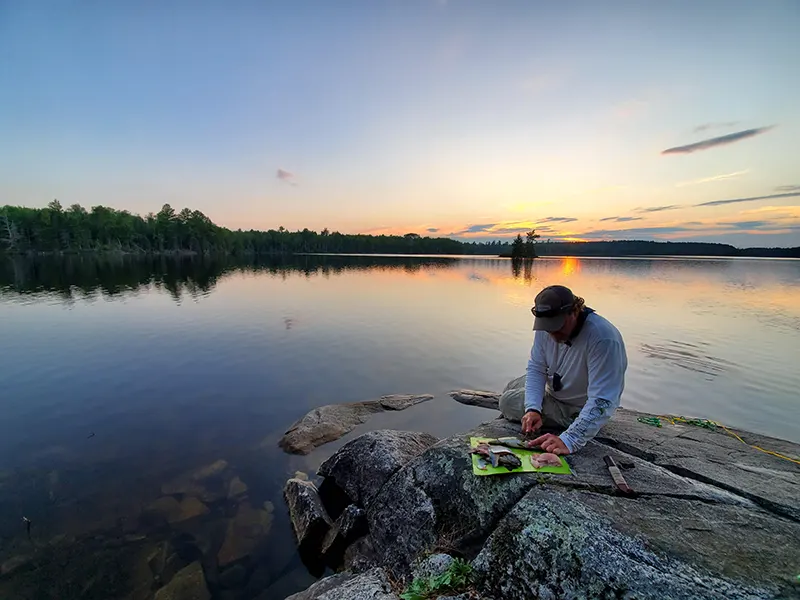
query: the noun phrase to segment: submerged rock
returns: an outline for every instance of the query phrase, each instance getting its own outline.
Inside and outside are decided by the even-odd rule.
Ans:
[[[288,453],[307,454],[316,447],[340,438],[368,419],[373,414],[390,410],[403,410],[418,403],[433,399],[431,394],[421,395],[386,395],[377,400],[351,403],[328,405],[314,409],[292,425],[286,432],[279,442],[279,446]]]
[[[394,593],[384,571],[377,567],[358,575],[340,574],[324,578],[302,592],[290,596],[285,600],[399,600],[398,596]]]
[[[331,488],[329,481],[334,482],[346,495],[350,501],[363,507],[370,503],[387,480],[401,467],[438,441],[434,436],[424,433],[387,430],[377,430],[362,435],[346,444],[319,467],[318,474],[326,478],[325,482],[326,490]],[[323,503],[328,504],[323,491]]]
[[[195,497],[188,496],[180,502],[171,496],[165,496],[156,500],[147,507],[146,512],[155,513],[163,517],[169,523],[178,523],[196,517],[210,513],[208,507]]]
[[[322,504],[316,487],[312,482],[293,478],[288,480],[284,487],[284,498],[288,507],[293,530],[301,555],[317,558],[320,554],[322,542],[332,524]]]
[[[273,520],[273,515],[270,511],[253,508],[249,502],[242,502],[238,507],[235,517],[229,521],[223,543],[217,555],[218,562],[221,567],[248,556],[259,546],[270,531]]]
[[[241,480],[239,476],[235,476],[231,481],[229,485],[228,492],[228,498],[234,498],[241,495],[246,493],[249,489],[247,485]]]
[[[179,494],[196,497],[205,502],[213,502],[226,498],[226,490],[222,484],[221,477],[229,465],[226,461],[221,459],[210,464],[185,473],[162,485],[161,490],[164,495],[175,495]]]
[[[211,600],[211,595],[206,585],[202,568],[199,562],[194,562],[177,573],[167,585],[157,590],[155,594],[155,600]]]

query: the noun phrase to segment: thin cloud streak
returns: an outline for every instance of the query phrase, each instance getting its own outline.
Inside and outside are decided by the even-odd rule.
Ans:
[[[708,177],[676,184],[675,187],[683,187],[730,179],[742,176],[748,173],[750,169],[746,169],[741,171]]]
[[[636,217],[624,216],[626,217],[612,216],[614,217],[609,217],[598,219],[602,222],[606,221],[625,222],[635,221],[644,219],[641,217]]]
[[[775,188],[775,191],[780,192],[800,192],[800,185],[782,185],[784,186],[779,186]]]
[[[756,128],[733,133],[697,142],[690,144],[667,149],[661,152],[662,155],[673,154],[686,154],[736,142],[767,132],[775,126],[768,126],[766,127]]]
[[[573,222],[578,220],[577,218],[567,217],[545,217],[547,218],[535,221],[536,223],[559,222]]]
[[[669,210],[673,210],[681,208],[681,205],[663,205],[665,206],[648,207],[640,208],[636,209],[636,212],[645,213],[649,213],[660,212]]]
[[[720,206],[730,204],[750,202],[762,200],[782,198],[796,197],[800,196],[800,190],[793,192],[755,197],[719,200],[701,203],[692,206],[699,207]]]

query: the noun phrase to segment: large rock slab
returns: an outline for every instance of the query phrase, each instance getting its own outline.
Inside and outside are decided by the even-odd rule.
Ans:
[[[387,430],[378,430],[366,433],[349,442],[323,463],[318,470],[318,474],[326,478],[326,486],[329,486],[328,480],[332,480],[347,496],[351,502],[363,507],[368,505],[377,494],[386,481],[400,468],[438,441],[436,437],[425,433]]]
[[[351,403],[329,405],[313,409],[289,428],[279,442],[279,446],[287,452],[298,454],[308,454],[316,447],[340,438],[364,422],[373,414],[390,410],[402,410],[433,398],[430,394],[410,395],[387,395],[375,400]]]
[[[714,431],[690,425],[673,425],[662,419],[663,426],[659,428],[638,422],[638,417],[651,415],[620,409],[596,437],[598,441],[644,459],[678,474],[728,490],[738,495],[752,500],[767,510],[800,522],[800,465],[753,449],[750,444],[800,460],[800,445],[783,440],[741,431],[735,431],[747,444],[721,429]]]
[[[211,600],[211,595],[206,585],[202,568],[199,562],[195,562],[176,573],[175,575],[167,585],[156,591],[155,596],[155,600]]]
[[[759,515],[758,511],[723,505],[695,505],[691,501],[666,498],[638,500],[545,486],[532,489],[499,524],[473,563],[485,592],[500,598],[626,597],[641,599],[690,599],[749,600],[773,598],[778,591],[777,578],[787,580],[785,560],[771,567],[766,564],[779,553],[762,546],[769,536],[757,534],[758,550],[741,555],[741,528],[732,526],[731,518],[742,524]],[[688,513],[695,524],[700,520],[708,526],[700,533],[681,529],[680,519]],[[768,533],[781,535],[774,543],[790,542],[791,531],[781,534],[773,526]],[[725,537],[732,531],[740,532],[738,542]],[[763,517],[754,525],[758,527],[765,524]],[[765,550],[768,556],[758,557]],[[759,571],[767,565],[767,572]]]
[[[316,487],[312,482],[296,478],[292,478],[287,481],[284,487],[284,498],[288,507],[293,530],[300,554],[304,556],[316,557],[320,555],[322,542],[331,526],[331,521],[322,504]]]
[[[667,531],[673,528],[677,531],[683,514],[704,510],[709,506],[721,506],[740,511],[738,516],[749,515],[777,534],[785,525],[794,526],[794,522],[765,512],[753,501],[728,490],[682,476],[639,457],[627,454],[615,448],[592,441],[578,453],[566,457],[573,473],[569,475],[537,474],[513,474],[491,477],[473,476],[468,449],[470,436],[489,436],[518,435],[520,427],[501,419],[487,423],[470,432],[440,441],[396,472],[367,508],[370,534],[381,562],[391,568],[395,576],[405,578],[409,576],[409,567],[419,555],[438,548],[473,557],[501,519],[533,488],[548,490],[572,490],[595,494],[602,498],[615,498],[620,495],[602,459],[608,454],[624,467],[624,476],[635,493],[626,506],[631,512],[631,519],[644,534],[648,531],[647,520],[635,520],[636,511],[669,499],[682,502],[679,513],[659,515],[658,522],[668,524]],[[721,518],[719,525],[733,537],[739,529],[732,520]],[[738,548],[732,544],[726,550],[736,555]],[[673,546],[667,551],[678,552]]]
[[[334,575],[321,580],[302,592],[290,596],[285,600],[399,600],[398,596],[394,593],[384,571],[377,567],[358,575],[346,574]]]

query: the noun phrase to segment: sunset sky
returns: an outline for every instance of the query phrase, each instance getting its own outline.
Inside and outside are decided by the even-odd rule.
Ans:
[[[536,226],[544,238],[706,240],[745,246],[800,246],[800,4],[797,0],[628,2],[568,2],[455,0],[283,1],[0,1],[0,204],[43,206],[55,197],[63,204],[106,205],[143,214],[168,204],[199,209],[221,226],[249,228],[328,229],[349,233],[414,233],[497,240]]]

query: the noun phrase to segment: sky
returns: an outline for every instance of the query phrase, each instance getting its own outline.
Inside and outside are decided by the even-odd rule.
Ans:
[[[164,203],[201,210],[216,223],[231,228],[328,229],[345,233],[413,233],[481,240],[509,238],[535,227],[544,239],[654,239],[715,241],[742,246],[800,246],[800,5],[796,0],[628,2],[540,2],[528,0],[206,1],[0,0],[0,204],[42,207],[56,197],[64,206],[101,204],[141,214],[158,211]]]

